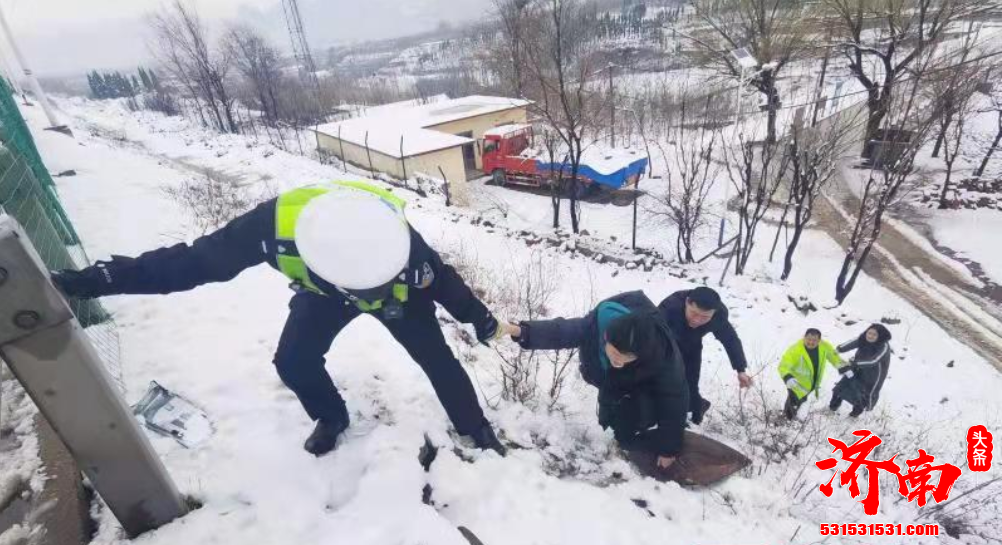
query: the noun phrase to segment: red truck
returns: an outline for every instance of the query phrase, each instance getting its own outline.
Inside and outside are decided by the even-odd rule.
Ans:
[[[533,147],[533,130],[530,124],[510,124],[493,128],[484,133],[482,160],[484,172],[491,175],[497,185],[519,184],[540,187],[548,185],[562,169],[566,175],[570,172],[570,161],[550,162],[546,153]],[[593,188],[604,186],[608,188],[617,189],[636,185],[647,166],[647,157],[638,150],[601,148],[597,146],[589,146],[583,154],[579,166],[578,179]]]

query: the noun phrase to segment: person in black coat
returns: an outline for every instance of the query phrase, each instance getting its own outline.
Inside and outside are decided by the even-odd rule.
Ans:
[[[659,306],[662,317],[674,334],[681,352],[681,356],[684,363],[689,391],[689,400],[692,423],[700,424],[706,412],[710,406],[710,402],[701,396],[699,388],[703,350],[702,338],[711,332],[725,349],[732,367],[737,373],[740,387],[746,388],[752,385],[753,379],[746,373],[747,362],[741,341],[736,331],[730,322],[728,310],[723,304],[718,293],[709,287],[702,286],[693,289],[675,292],[662,301]]]
[[[505,452],[480,408],[472,382],[450,349],[436,317],[435,303],[439,303],[458,321],[472,324],[481,343],[496,338],[499,329],[497,320],[452,267],[446,264],[413,227],[403,223],[410,236],[409,256],[400,256],[405,269],[392,282],[405,285],[409,296],[400,304],[390,298],[380,310],[362,310],[353,291],[328,282],[310,266],[306,273],[314,289],[294,280],[289,314],[273,360],[281,380],[296,394],[308,416],[317,423],[303,447],[317,457],[335,448],[337,438],[350,424],[346,405],[325,368],[325,356],[337,334],[357,316],[367,312],[381,322],[424,371],[459,434],[471,436],[478,447]],[[185,291],[209,283],[230,281],[246,269],[265,263],[282,271],[279,260],[290,255],[301,240],[287,241],[276,235],[281,200],[299,189],[263,203],[214,232],[193,241],[148,251],[137,257],[116,256],[79,271],[69,270],[53,272],[53,281],[65,295],[82,299],[122,294],[166,294]],[[380,248],[364,248],[365,256],[334,256],[333,263],[365,259]],[[348,206],[359,206],[357,198],[369,198],[365,192],[345,194],[354,199]],[[357,230],[371,229],[372,225],[354,225]],[[352,188],[334,187],[334,191],[356,191]],[[377,212],[386,203],[381,200],[375,204]]]
[[[849,365],[843,367],[840,371],[844,375],[835,386],[832,393],[832,397],[829,408],[833,411],[837,411],[844,400],[854,406],[849,416],[858,417],[865,410],[872,410],[879,398],[880,392],[888,373],[892,350],[890,346],[891,334],[883,324],[875,323],[868,327],[866,331],[858,337],[837,347],[838,352],[843,353],[854,350],[856,351]]]
[[[604,301],[584,317],[526,321],[518,325],[502,324],[501,328],[525,349],[579,349],[580,371],[585,381],[598,388],[599,424],[605,428],[611,428],[622,448],[656,454],[658,469],[667,470],[681,450],[686,418],[688,390],[679,351],[671,331],[661,317],[653,303],[641,290],[620,294]]]

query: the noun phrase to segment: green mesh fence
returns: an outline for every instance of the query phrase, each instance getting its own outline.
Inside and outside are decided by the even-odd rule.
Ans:
[[[39,154],[27,125],[22,117],[9,84],[0,77],[0,208],[19,222],[49,270],[74,269],[90,264],[80,241],[57,196],[54,183]],[[117,331],[112,318],[98,302],[73,300],[70,304],[78,319],[85,328],[103,358],[112,376],[122,385],[122,378]]]

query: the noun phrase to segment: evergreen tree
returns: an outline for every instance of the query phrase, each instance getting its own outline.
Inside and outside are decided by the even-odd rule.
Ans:
[[[108,98],[108,87],[104,77],[96,71],[94,72],[95,86],[95,98],[102,99]]]
[[[153,89],[152,83],[148,74],[143,67],[139,67],[138,71],[140,79],[142,83],[143,87],[146,91],[152,91]]]

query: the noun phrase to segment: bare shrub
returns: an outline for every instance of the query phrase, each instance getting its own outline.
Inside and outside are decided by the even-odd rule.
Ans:
[[[528,262],[512,265],[500,271],[482,266],[475,254],[463,247],[448,260],[457,270],[478,297],[493,310],[499,319],[518,319],[527,320],[544,319],[550,314],[551,302],[561,283],[560,277],[552,263],[540,252],[535,252]],[[499,361],[493,373],[501,388],[500,399],[532,406],[543,404],[549,409],[555,408],[573,372],[577,350],[541,351],[525,351],[513,343],[501,342],[493,345]]]
[[[781,398],[768,392],[762,380],[754,388],[738,396],[730,396],[720,402],[719,411],[704,423],[704,429],[725,439],[756,462],[747,470],[753,478],[768,478],[785,492],[791,504],[806,512],[831,508],[832,499],[848,497],[848,491],[836,486],[835,496],[829,499],[820,493],[819,486],[825,484],[814,463],[829,457],[839,458],[839,453],[833,454],[828,438],[836,438],[850,445],[858,438],[851,435],[854,430],[867,429],[883,441],[867,458],[871,460],[886,460],[897,454],[896,463],[904,472],[905,460],[915,458],[920,448],[935,456],[935,464],[948,463],[964,469],[966,465],[966,443],[946,440],[934,432],[940,429],[966,429],[958,423],[956,416],[947,416],[939,421],[906,421],[885,405],[858,420],[847,417],[844,408],[840,415],[832,415],[827,407],[828,392],[822,392],[820,402],[813,397],[801,407],[798,419],[791,422],[783,417]],[[931,500],[923,507],[915,506],[915,523],[938,523],[949,533],[963,532],[982,536],[996,536],[1001,527],[1002,502],[997,499],[1002,483],[1002,476],[975,482],[961,479],[954,488],[951,499],[938,504]],[[908,500],[899,493],[899,479],[882,471],[879,482],[881,504],[903,505]],[[861,471],[858,477],[862,499],[868,492],[867,474]],[[768,364],[761,363],[756,368],[770,369]],[[832,474],[824,473],[825,480]]]
[[[200,236],[218,229],[228,222],[247,211],[255,204],[255,200],[250,197],[245,187],[205,174],[203,178],[195,178],[186,180],[177,186],[162,188],[163,193],[184,210],[192,218],[191,230]]]

